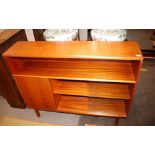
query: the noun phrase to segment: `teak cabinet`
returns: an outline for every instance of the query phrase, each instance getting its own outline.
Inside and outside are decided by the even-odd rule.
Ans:
[[[128,116],[129,111],[134,92],[143,58],[141,51],[137,43],[132,41],[118,42],[106,42],[84,41],[74,41],[72,42],[18,42],[7,51],[3,55],[6,62],[21,94],[28,108],[32,108],[36,110],[45,110],[89,115],[102,116],[106,116],[118,118],[124,118]]]

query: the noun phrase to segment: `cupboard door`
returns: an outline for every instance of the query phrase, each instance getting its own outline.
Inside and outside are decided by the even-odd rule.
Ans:
[[[51,89],[50,85],[49,80],[45,78],[33,77],[25,77],[15,76],[14,78],[16,82],[18,88],[27,106],[27,107],[37,109],[49,110],[53,110],[56,109],[56,106],[54,102],[52,89]]]

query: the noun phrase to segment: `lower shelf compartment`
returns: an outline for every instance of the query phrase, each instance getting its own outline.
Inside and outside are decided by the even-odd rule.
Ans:
[[[57,111],[61,112],[65,112],[79,114],[92,115],[101,116],[118,117],[127,117],[127,115],[125,109],[125,101],[123,100],[121,100],[108,99],[94,98],[82,97],[68,96],[62,95],[60,98],[59,104],[57,108]]]

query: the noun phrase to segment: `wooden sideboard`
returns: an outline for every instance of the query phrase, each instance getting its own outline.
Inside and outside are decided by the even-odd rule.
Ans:
[[[3,96],[4,97],[5,97],[8,102],[9,103],[11,107],[24,108],[25,108],[25,104],[16,87],[16,85],[11,74],[10,74],[6,65],[3,59],[2,54],[14,44],[18,41],[27,41],[27,38],[24,30],[18,29],[6,29],[0,33],[0,91]]]
[[[79,114],[101,116],[116,117],[116,124],[118,124],[118,118],[126,118],[128,115],[137,81],[140,68],[142,63],[143,57],[139,47],[137,43],[132,41],[120,42],[107,42],[85,41],[61,42],[19,42],[12,46],[8,51],[3,54],[3,56],[22,96],[25,102],[27,107],[37,110],[44,110]]]

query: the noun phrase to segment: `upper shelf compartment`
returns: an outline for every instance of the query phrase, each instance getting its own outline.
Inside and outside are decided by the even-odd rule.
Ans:
[[[112,82],[131,83],[135,83],[135,79],[132,68],[132,65],[130,61],[122,61],[102,60],[97,60],[69,59],[34,59],[14,58],[10,58],[9,57],[12,68],[13,75],[18,76],[37,76],[55,79],[74,80],[94,81],[107,82]]]

